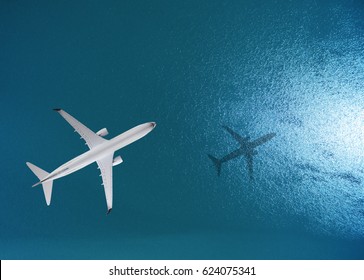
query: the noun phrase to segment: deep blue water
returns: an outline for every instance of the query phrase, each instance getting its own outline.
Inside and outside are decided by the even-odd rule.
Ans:
[[[134,1],[0,1],[0,100],[1,108],[0,259],[364,259],[364,3],[360,0],[256,1]],[[30,161],[49,172],[87,149],[69,125],[50,109],[61,107],[95,131],[107,126],[111,137],[143,122],[156,121],[158,125],[148,136],[116,153],[124,158],[124,163],[114,168],[114,205],[112,213],[107,216],[104,194],[96,164],[54,182],[51,207],[46,206],[41,188],[30,188],[37,180],[24,163]],[[272,132],[278,136],[258,148],[254,161],[254,181],[249,181],[245,158],[239,158],[223,164],[220,178],[207,154],[222,157],[239,146],[221,126],[227,125],[244,136],[257,137]]]

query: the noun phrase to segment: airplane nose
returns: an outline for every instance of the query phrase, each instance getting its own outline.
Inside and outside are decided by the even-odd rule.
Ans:
[[[151,124],[154,129],[156,127],[156,123],[154,122],[149,123]]]

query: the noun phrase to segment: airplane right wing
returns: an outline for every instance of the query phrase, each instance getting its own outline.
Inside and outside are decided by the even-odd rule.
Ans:
[[[70,124],[81,137],[81,138],[85,140],[87,145],[91,149],[103,143],[108,140],[106,140],[99,136],[88,128],[73,117],[63,110],[61,109],[53,109],[56,111]]]
[[[253,180],[253,156],[252,154],[248,154],[246,157],[247,161],[248,173],[250,181],[251,180]]]
[[[243,137],[241,136],[237,133],[228,127],[227,126],[223,126],[223,127],[227,132],[231,134],[234,139],[242,145],[246,144],[246,143],[249,139],[249,137]]]
[[[97,163],[101,172],[102,179],[103,183],[107,205],[108,210],[107,214],[109,214],[112,208],[113,200],[113,183],[112,178],[113,158],[113,153],[112,153],[99,160],[97,160]]]

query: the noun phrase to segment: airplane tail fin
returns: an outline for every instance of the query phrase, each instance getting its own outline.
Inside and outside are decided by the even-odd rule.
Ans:
[[[45,178],[49,173],[45,171],[31,163],[27,162],[26,163],[27,165],[31,170],[38,178],[41,181],[32,186],[34,187],[40,184],[42,184],[46,202],[48,206],[50,205],[51,201],[52,189],[53,181],[49,181],[42,183],[41,180]]]
[[[221,170],[221,165],[222,165],[221,161],[213,156],[208,154],[208,157],[211,159],[215,166],[217,170],[218,176],[220,176]]]

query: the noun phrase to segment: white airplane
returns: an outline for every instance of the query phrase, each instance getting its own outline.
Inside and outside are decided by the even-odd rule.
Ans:
[[[114,158],[114,152],[138,140],[143,137],[154,129],[157,123],[153,122],[150,122],[139,125],[109,140],[104,139],[103,136],[109,135],[106,127],[95,133],[81,123],[70,115],[61,109],[53,109],[56,111],[66,120],[85,141],[90,150],[78,156],[62,165],[50,173],[45,171],[31,163],[27,162],[26,164],[39,179],[40,181],[32,187],[42,184],[47,205],[49,206],[51,202],[52,186],[54,180],[63,177],[81,169],[86,166],[96,161],[101,173],[106,199],[108,209],[107,214],[109,214],[112,209],[113,198],[112,185],[112,167],[123,162],[122,158],[118,156]]]

